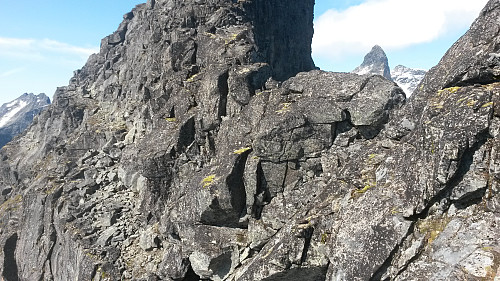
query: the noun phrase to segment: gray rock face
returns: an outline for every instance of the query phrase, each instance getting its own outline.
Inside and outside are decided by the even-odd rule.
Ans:
[[[381,47],[376,44],[371,50],[364,58],[363,63],[351,72],[361,75],[369,74],[372,75],[381,75],[387,79],[392,80],[391,74],[389,66],[388,59],[385,53]]]
[[[58,89],[53,104],[37,118],[27,132],[0,151],[0,268],[4,280],[416,280],[493,280],[499,277],[499,165],[500,115],[496,106],[500,99],[500,85],[494,80],[482,79],[483,84],[437,84],[451,79],[440,77],[443,73],[431,71],[409,102],[398,85],[380,76],[314,71],[310,56],[313,1],[164,1],[149,1],[126,15],[117,32],[102,40],[101,53],[92,56],[66,87]],[[498,27],[499,1],[491,1],[462,42],[484,38],[475,51],[496,46],[496,32],[486,36],[481,32]],[[454,73],[469,78],[476,71],[469,61],[454,61],[449,52],[441,62],[472,71]],[[477,61],[481,73],[493,72],[496,64]],[[289,27],[287,33],[263,28],[271,23]],[[284,52],[275,43],[295,42]],[[455,44],[457,54],[465,45]]]
[[[14,100],[1,106],[0,109],[0,148],[10,141],[16,136],[25,130],[32,122],[34,117],[47,107],[50,103],[50,99],[44,94],[35,95],[31,93],[27,95],[27,93]]]

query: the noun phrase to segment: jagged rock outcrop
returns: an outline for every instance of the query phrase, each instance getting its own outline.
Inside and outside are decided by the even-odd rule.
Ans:
[[[31,93],[29,94],[26,93],[18,98],[8,103],[4,104],[0,107],[0,148],[10,141],[16,136],[25,130],[30,125],[33,120],[34,116],[38,114],[50,104],[50,99],[44,94],[35,95]]]
[[[427,76],[407,104],[402,89],[382,76],[316,71],[310,57],[313,1],[150,0],[126,15],[117,32],[103,39],[100,53],[92,56],[66,87],[57,89],[53,104],[39,116],[25,134],[0,150],[0,269],[4,280],[416,280],[499,278],[499,260],[498,137],[497,101],[500,89],[494,76],[497,61],[459,60],[468,43],[483,39],[473,52],[496,52],[498,24],[499,1],[491,0],[471,29]],[[442,73],[452,64],[458,72]]]
[[[397,83],[405,92],[408,98],[412,94],[423,79],[426,73],[426,70],[418,69],[414,69],[401,65],[397,65],[391,72],[391,76],[393,81]]]
[[[387,79],[392,80],[391,74],[389,66],[388,59],[385,53],[381,47],[377,45],[375,45],[368,54],[365,55],[364,59],[362,64],[351,72],[361,75],[369,74],[374,75],[381,75]]]

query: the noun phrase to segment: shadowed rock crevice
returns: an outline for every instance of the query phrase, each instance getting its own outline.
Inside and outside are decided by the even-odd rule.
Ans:
[[[190,264],[184,278],[175,280],[177,281],[203,281],[208,279],[201,279],[194,271],[191,265]]]
[[[254,203],[252,207],[252,215],[254,219],[260,220],[264,206],[270,203],[272,199],[272,197],[268,187],[268,184],[265,178],[264,173],[262,169],[262,164],[259,162],[257,166],[256,175],[256,182],[257,184],[256,188],[256,192],[254,196]]]
[[[179,137],[176,150],[177,153],[181,153],[195,141],[196,134],[195,121],[194,117],[192,117],[187,120],[181,127],[179,131]]]
[[[232,170],[230,174],[226,179],[226,183],[228,187],[231,198],[231,204],[233,209],[236,214],[239,214],[240,218],[244,216],[247,208],[246,203],[246,193],[244,181],[243,176],[244,176],[245,166],[251,150],[249,150],[239,155]]]
[[[308,251],[310,250],[312,235],[313,237],[314,228],[311,227],[304,230],[302,235],[304,239],[304,244],[302,252],[300,259],[300,264],[302,264],[306,262]]]
[[[218,90],[220,95],[218,109],[218,116],[220,122],[221,118],[227,115],[227,102],[229,90],[228,81],[229,77],[229,73],[226,71],[219,76],[218,79],[217,86],[218,84]]]
[[[4,262],[3,263],[3,277],[5,281],[16,281],[20,280],[18,274],[18,267],[16,259],[15,254],[18,238],[17,234],[14,234],[8,238],[5,243],[3,247]]]
[[[393,263],[397,254],[400,254],[400,251],[404,245],[405,240],[409,238],[413,233],[415,229],[416,222],[412,222],[411,226],[410,226],[408,231],[404,238],[402,238],[400,243],[398,243],[394,249],[390,253],[387,258],[384,262],[379,268],[375,270],[373,274],[368,281],[373,281],[388,280],[387,276],[384,276],[389,268]],[[411,263],[411,261],[416,259],[419,257],[419,253],[418,253],[410,259],[399,272],[403,272],[407,266]]]
[[[297,268],[293,268],[289,269],[286,273],[280,273],[276,274],[261,280],[264,281],[286,281],[290,280],[303,281],[317,280],[318,281],[325,281],[326,279],[327,267],[301,267]]]

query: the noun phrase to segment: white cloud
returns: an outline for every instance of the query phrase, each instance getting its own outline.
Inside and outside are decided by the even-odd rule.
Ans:
[[[449,32],[456,31],[468,27],[478,15],[488,0],[368,0],[363,3],[343,11],[329,10],[320,16],[315,22],[315,33],[313,41],[313,55],[331,58],[338,58],[350,54],[364,53],[377,43],[387,50],[401,49],[416,44],[430,42]]]
[[[14,75],[15,74],[19,73],[25,70],[25,68],[19,67],[20,68],[16,68],[1,72],[0,73],[0,78],[2,78]]]
[[[52,59],[54,55],[63,56],[65,57],[72,56],[78,59],[85,59],[90,55],[99,51],[99,48],[89,48],[74,46],[69,44],[48,39],[32,39],[10,38],[0,37],[0,57],[15,58],[29,60],[37,60]]]
[[[75,46],[60,42],[48,39],[44,39],[40,41],[40,46],[41,48],[55,52],[61,52],[69,54],[73,54],[87,57],[94,53],[98,52],[100,50],[97,48],[86,48]]]

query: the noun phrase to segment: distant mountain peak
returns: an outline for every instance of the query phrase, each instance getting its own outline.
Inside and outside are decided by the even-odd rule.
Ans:
[[[0,108],[0,148],[2,147],[14,137],[23,131],[32,123],[34,116],[50,104],[50,99],[43,93],[36,95],[32,93],[25,93],[18,98],[8,103],[3,104]]]
[[[387,56],[383,50],[379,45],[375,45],[365,57],[363,63],[351,72],[361,75],[369,74],[370,75],[380,75],[395,82],[403,89],[407,96],[410,96],[424,77],[426,73],[426,70],[410,68],[402,65],[397,65],[391,72]]]
[[[368,74],[377,75],[381,75],[390,80],[392,80],[387,56],[383,49],[378,45],[374,45],[371,50],[364,58],[363,63],[351,72],[361,75]]]
[[[391,73],[393,81],[397,83],[405,92],[407,96],[410,96],[420,83],[424,77],[427,71],[422,69],[417,69],[411,68],[401,65],[397,65],[392,71]]]

